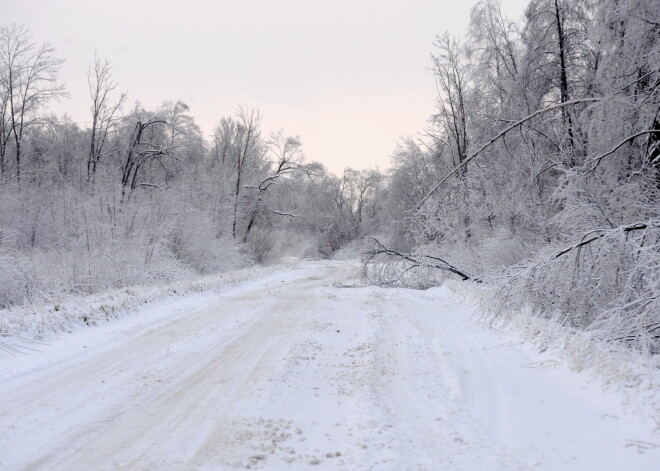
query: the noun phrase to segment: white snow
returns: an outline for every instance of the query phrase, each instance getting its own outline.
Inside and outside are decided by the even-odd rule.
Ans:
[[[0,469],[87,470],[133,469],[156,470],[290,469],[361,470],[660,470],[660,437],[651,418],[624,410],[619,392],[605,392],[585,374],[572,373],[565,364],[511,342],[511,335],[486,329],[474,320],[475,300],[444,287],[423,291],[369,287],[345,288],[338,286],[354,278],[359,266],[353,262],[300,262],[217,292],[198,293],[155,302],[117,320],[62,336],[37,352],[0,359]]]

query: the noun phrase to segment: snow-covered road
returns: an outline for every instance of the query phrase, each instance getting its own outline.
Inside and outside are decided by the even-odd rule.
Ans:
[[[351,280],[359,267],[349,262],[301,262],[218,293],[198,294],[156,303],[120,320],[64,336],[40,353],[0,359],[0,470],[221,470],[225,469],[428,470],[655,470],[660,469],[660,451],[639,452],[634,444],[650,438],[639,418],[622,416],[615,398],[562,367],[540,368],[520,349],[506,344],[501,334],[488,331],[471,320],[472,305],[444,287],[427,291],[373,288],[344,288],[333,285]]]

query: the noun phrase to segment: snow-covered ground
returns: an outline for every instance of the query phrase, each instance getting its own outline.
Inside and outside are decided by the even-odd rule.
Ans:
[[[0,470],[220,470],[224,469],[429,470],[660,470],[660,437],[651,418],[622,410],[620,394],[602,392],[599,385],[553,361],[540,361],[529,349],[511,343],[505,334],[487,330],[472,319],[475,303],[446,288],[422,290],[340,287],[354,278],[359,265],[349,262],[300,262],[217,292],[198,293],[151,303],[129,316],[62,336],[37,352],[0,358]]]

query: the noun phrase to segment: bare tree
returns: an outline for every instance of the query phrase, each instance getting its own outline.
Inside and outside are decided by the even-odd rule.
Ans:
[[[145,121],[138,120],[131,136],[128,148],[122,169],[122,200],[128,191],[129,192],[139,187],[147,187],[160,188],[159,184],[149,181],[139,181],[140,170],[149,162],[154,161],[162,168],[165,174],[166,181],[169,174],[167,167],[161,158],[169,154],[173,150],[169,147],[162,146],[154,139],[145,139],[147,132],[155,130],[159,124],[167,125],[166,121],[159,119],[156,117],[152,117]]]
[[[440,127],[441,141],[447,142],[453,166],[461,165],[461,171],[457,175],[460,182],[459,190],[464,208],[457,210],[457,214],[463,212],[459,218],[463,220],[466,240],[471,237],[471,221],[469,211],[466,207],[469,203],[469,192],[466,179],[467,171],[467,165],[462,165],[468,157],[469,135],[468,131],[469,99],[471,83],[471,64],[467,61],[468,51],[464,44],[445,33],[436,40],[437,55],[433,55],[434,72],[438,94],[438,113],[434,118],[435,124]]]
[[[482,0],[472,9],[471,18],[470,39],[474,44],[475,50],[481,62],[481,67],[489,70],[493,76],[491,84],[495,86],[503,96],[507,93],[502,83],[503,79],[516,80],[518,74],[517,33],[517,26],[503,15],[501,8],[501,0]]]
[[[241,106],[236,116],[238,121],[237,130],[239,141],[238,153],[235,159],[234,164],[236,172],[236,182],[234,196],[234,214],[232,228],[233,237],[236,238],[237,228],[239,196],[241,188],[242,178],[251,158],[261,152],[261,148],[259,127],[261,122],[261,113],[257,110],[250,110]]]
[[[94,181],[97,165],[104,156],[114,151],[114,149],[107,149],[110,131],[116,120],[115,115],[127,98],[124,92],[113,102],[110,95],[119,85],[111,79],[110,72],[110,66],[107,60],[103,62],[97,57],[88,72],[88,84],[92,105],[90,109],[92,114],[92,123],[89,153],[87,163],[87,181]]]
[[[10,134],[13,136],[16,166],[16,177],[20,182],[21,168],[21,150],[26,128],[38,122],[35,116],[36,111],[49,100],[59,98],[65,93],[64,88],[56,83],[56,76],[64,60],[55,57],[53,48],[47,43],[38,45],[32,41],[31,35],[27,29],[21,25],[13,24],[7,27],[0,27],[0,70],[2,74],[2,81],[8,104]]]
[[[230,159],[230,155],[235,144],[234,140],[236,135],[236,122],[230,117],[223,117],[215,130],[213,137],[213,144],[211,165],[214,166],[219,164],[224,166]]]
[[[587,25],[591,24],[591,0],[576,2],[561,0],[532,0],[528,6],[525,14],[527,22],[524,35],[527,46],[527,59],[534,74],[542,78],[540,84],[545,81],[546,93],[542,95],[546,101],[553,102],[566,103],[590,91],[589,84],[598,67],[600,53],[591,48],[592,39]],[[561,108],[561,116],[565,134],[567,165],[572,166],[577,165],[576,154],[584,152],[584,137],[580,135],[582,131],[575,117],[575,109]]]
[[[4,178],[5,170],[5,157],[8,143],[11,138],[11,118],[9,108],[9,90],[5,83],[4,79],[5,75],[4,71],[0,69],[0,75],[3,79],[0,82],[0,179]],[[4,65],[0,63],[0,67],[4,69]]]
[[[466,51],[464,46],[446,33],[436,39],[437,55],[433,55],[434,72],[439,97],[437,122],[443,129],[445,135],[451,144],[450,148],[454,165],[460,165],[466,157],[469,142],[468,133],[468,90],[470,79],[468,66],[466,62]]]
[[[275,158],[273,171],[256,185],[250,188],[257,190],[257,197],[254,204],[242,242],[246,242],[256,220],[259,211],[262,207],[264,202],[264,196],[267,190],[279,180],[295,172],[306,170],[302,164],[304,158],[299,137],[284,137],[282,130],[277,133],[273,133],[268,143],[271,153]],[[278,210],[270,209],[272,213],[284,216],[295,217],[295,215]]]

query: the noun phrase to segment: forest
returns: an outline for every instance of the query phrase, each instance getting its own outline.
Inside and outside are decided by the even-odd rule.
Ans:
[[[425,129],[399,140],[386,171],[347,169],[337,176],[304,155],[304,137],[282,131],[265,135],[257,107],[220,111],[212,139],[205,139],[190,108],[180,100],[167,100],[154,110],[130,102],[112,75],[112,58],[91,57],[88,74],[89,118],[85,126],[49,112],[49,105],[68,93],[57,77],[64,60],[50,44],[35,42],[26,25],[0,25],[0,309],[138,285],[152,285],[226,271],[286,255],[306,258],[363,255],[365,280],[375,284],[424,288],[452,277],[482,284],[494,293],[483,314],[493,321],[520,310],[609,341],[660,354],[660,10],[652,0],[532,0],[518,22],[505,17],[498,0],[482,0],[473,7],[468,32],[459,38],[440,33],[431,48],[429,66],[438,92]]]

